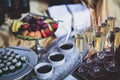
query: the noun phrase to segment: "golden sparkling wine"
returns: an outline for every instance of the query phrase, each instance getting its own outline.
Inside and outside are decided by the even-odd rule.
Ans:
[[[84,47],[85,44],[83,34],[76,34],[75,37],[75,44],[76,48],[79,52],[83,52],[84,50],[85,45]]]
[[[79,39],[79,35],[77,34],[76,33],[74,40],[75,38],[75,46],[78,51],[79,49],[79,43],[80,43]]]
[[[79,39],[80,42],[79,51],[82,52],[84,51],[84,39],[82,38]]]
[[[94,38],[94,42],[95,50],[98,52],[101,50],[103,43],[102,43],[104,40],[101,32],[96,32]]]
[[[115,37],[114,44],[115,47],[118,47],[120,43],[120,33],[115,33]]]
[[[116,27],[114,29],[114,37],[115,35],[114,46],[117,47],[118,47],[120,43],[120,28]]]

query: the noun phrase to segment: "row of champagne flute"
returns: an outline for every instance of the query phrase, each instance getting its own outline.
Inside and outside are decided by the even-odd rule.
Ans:
[[[118,66],[117,65],[117,64],[114,59],[115,53],[115,49],[119,46],[120,42],[120,29],[117,27],[115,27],[115,18],[113,17],[108,17],[105,23],[103,23],[99,26],[98,30],[96,30],[92,27],[87,28],[83,30],[82,29],[82,33],[75,35],[75,37],[76,49],[82,53],[86,47],[86,46],[83,45],[87,45],[89,49],[89,52],[87,57],[85,61],[83,63],[81,60],[82,67],[80,71],[84,71],[83,67],[86,67],[87,68],[87,72],[90,73],[91,76],[96,77],[102,77],[104,74],[104,70],[105,69],[110,72],[115,72],[119,70]],[[95,54],[95,57],[93,58],[91,57],[91,53]],[[104,66],[104,68],[102,67]]]

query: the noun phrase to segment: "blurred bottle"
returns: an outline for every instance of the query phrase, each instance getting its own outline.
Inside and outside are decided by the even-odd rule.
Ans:
[[[20,4],[21,10],[22,13],[26,13],[30,11],[30,9],[29,0],[20,0]]]
[[[12,9],[11,7],[8,11],[8,17],[10,17],[12,19],[17,19],[21,18],[21,13],[20,4],[20,0],[11,0],[12,4]]]
[[[1,0],[2,5],[3,9],[3,10],[5,13],[9,12],[9,11],[12,7],[12,0]]]

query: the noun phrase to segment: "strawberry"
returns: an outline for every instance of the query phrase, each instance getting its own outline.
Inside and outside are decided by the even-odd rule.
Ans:
[[[47,37],[46,32],[45,34],[44,30],[41,30],[41,33],[43,38]]]
[[[30,28],[29,24],[25,24],[21,26],[22,28],[26,29],[30,29]]]
[[[55,31],[58,27],[58,23],[54,22],[52,23],[52,27]]]
[[[43,31],[45,32],[47,36],[50,36],[51,34],[51,32],[48,28]]]

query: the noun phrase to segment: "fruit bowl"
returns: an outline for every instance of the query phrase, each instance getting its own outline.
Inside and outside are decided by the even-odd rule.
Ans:
[[[53,35],[56,30],[57,30],[58,26],[58,22],[53,19],[49,17],[44,16],[32,15],[28,15],[26,16],[20,21],[14,20],[12,24],[11,29],[12,33],[18,38],[26,40],[31,40],[42,39],[50,36]]]

